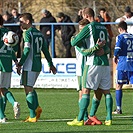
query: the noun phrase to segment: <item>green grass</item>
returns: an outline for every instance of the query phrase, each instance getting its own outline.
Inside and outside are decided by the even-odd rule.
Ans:
[[[21,116],[19,120],[15,120],[13,116],[13,111],[12,107],[10,103],[7,103],[6,112],[7,117],[9,118],[8,123],[4,124],[0,124],[0,133],[31,133],[79,133],[105,133],[103,132],[112,133],[132,133],[133,131],[133,124],[132,117],[131,117],[133,113],[133,94],[132,90],[124,90],[123,97],[123,114],[121,115],[113,115],[113,125],[111,126],[100,125],[90,126],[83,126],[79,127],[75,126],[69,126],[65,123],[68,121],[64,119],[71,119],[75,118],[78,113],[78,94],[76,90],[62,89],[36,89],[37,92],[39,97],[40,106],[42,107],[43,111],[40,120],[36,123],[26,123],[22,122],[29,114],[28,108],[26,103],[24,91],[23,89],[10,89],[10,90],[14,95],[17,101],[20,102],[21,106]],[[97,116],[103,123],[106,117],[105,100],[103,95],[99,108],[97,112]],[[115,91],[111,90],[112,95],[114,100],[114,109],[115,107]],[[93,96],[93,92],[92,91],[91,96],[92,97]]]

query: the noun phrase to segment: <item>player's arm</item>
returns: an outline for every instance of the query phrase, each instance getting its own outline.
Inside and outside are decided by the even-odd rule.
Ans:
[[[122,44],[121,40],[122,40],[120,36],[117,36],[116,39],[116,45],[114,51],[114,55],[113,60],[117,65],[119,57],[119,56],[121,49],[121,44]]]
[[[121,43],[122,40],[120,36],[117,36],[116,39],[116,43],[114,51],[114,56],[117,56],[118,57],[121,50],[121,46],[122,42]]]
[[[71,40],[71,45],[73,46],[77,46],[81,43],[84,38],[86,38],[90,35],[91,29],[92,28],[88,28],[92,25],[86,25],[77,35],[72,37]]]
[[[14,50],[12,50],[12,58],[16,65],[17,66],[18,65],[18,61]]]
[[[49,72],[53,71],[51,72],[54,74],[56,74],[57,71],[53,64],[52,59],[48,50],[47,45],[46,47],[46,43],[45,40],[42,46],[42,51],[45,56],[46,60],[47,60],[49,68]]]
[[[99,47],[97,43],[94,47],[87,49],[81,49],[78,47],[76,47],[78,51],[84,55],[85,56],[90,56],[94,54],[96,50],[99,50]]]
[[[96,43],[96,45],[93,45],[95,46],[88,49],[81,49],[78,47],[76,47],[78,51],[84,55],[85,56],[89,56],[93,55],[96,51],[100,49],[105,45],[106,41],[101,41],[98,39]]]
[[[44,44],[42,46],[42,51],[45,56],[46,59],[48,63],[49,68],[51,66],[53,66],[52,58],[51,57],[45,42],[44,40]]]
[[[31,38],[30,34],[27,33],[29,32],[25,32],[24,41],[24,48],[21,59],[20,60],[18,64],[20,66],[22,66],[27,58],[30,52],[30,44],[31,46],[30,42]]]

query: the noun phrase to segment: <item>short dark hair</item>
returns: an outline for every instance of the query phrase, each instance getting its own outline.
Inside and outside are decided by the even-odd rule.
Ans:
[[[11,9],[14,10],[18,11],[18,9],[16,8]]]
[[[127,30],[127,23],[125,21],[121,21],[118,25],[118,28],[122,28],[123,30]]]
[[[29,21],[32,25],[33,20],[32,15],[31,13],[24,13],[22,14],[21,14],[19,18],[22,18],[23,16],[24,20],[29,20]]]
[[[105,13],[106,9],[104,8],[100,8],[99,11],[104,11]]]
[[[131,9],[128,5],[125,9],[125,12],[130,13],[131,13]]]
[[[64,17],[66,15],[62,12],[60,12],[55,16],[58,18]]]

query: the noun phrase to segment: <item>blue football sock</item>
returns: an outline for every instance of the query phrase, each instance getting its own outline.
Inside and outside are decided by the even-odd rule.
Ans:
[[[121,110],[122,102],[122,90],[116,90],[116,103],[117,109]]]

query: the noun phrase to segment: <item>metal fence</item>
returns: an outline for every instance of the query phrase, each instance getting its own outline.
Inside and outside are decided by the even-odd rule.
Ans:
[[[53,58],[55,57],[54,53],[55,55],[54,51],[55,47],[54,36],[54,26],[59,25],[75,25],[75,26],[79,24],[77,23],[33,23],[34,26],[45,25],[51,25],[51,53]],[[110,25],[117,24],[118,24],[118,22],[104,22],[100,23],[106,25],[108,24],[112,24]],[[4,26],[19,26],[19,24],[9,23],[11,24],[4,24]],[[129,24],[133,25],[133,22],[127,22],[127,24]]]

